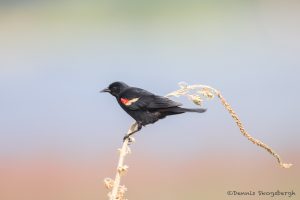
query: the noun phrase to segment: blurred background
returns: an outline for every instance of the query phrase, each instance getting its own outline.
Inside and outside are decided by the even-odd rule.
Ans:
[[[121,146],[123,137],[133,120],[120,108],[113,97],[98,91],[117,79],[162,95],[178,89],[177,82],[184,81],[190,84],[200,83],[213,86],[221,91],[240,117],[249,133],[272,147],[286,162],[295,164],[291,169],[281,169],[275,159],[264,150],[254,145],[241,135],[233,120],[217,99],[204,103],[208,111],[202,115],[190,114],[170,117],[142,129],[136,136],[136,143],[131,146],[132,153],[124,162],[131,168],[121,182],[128,187],[127,198],[148,200],[217,199],[271,199],[263,196],[227,196],[227,190],[242,191],[295,191],[297,200],[300,190],[299,104],[300,40],[300,2],[296,0],[281,1],[277,0],[181,1],[109,0],[105,1],[85,0],[38,1],[32,0],[8,0],[0,3],[0,200],[58,200],[107,199],[107,192],[102,181],[107,177],[114,178],[118,158],[117,149]],[[187,107],[195,106],[183,99],[174,99],[184,102]],[[285,199],[281,196],[272,199]]]

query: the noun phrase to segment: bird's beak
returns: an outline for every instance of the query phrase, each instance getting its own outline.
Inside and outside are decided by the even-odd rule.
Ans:
[[[111,92],[111,90],[107,88],[104,89],[100,91],[101,93],[106,92]]]

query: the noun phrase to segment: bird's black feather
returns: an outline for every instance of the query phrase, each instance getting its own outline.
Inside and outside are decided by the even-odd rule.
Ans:
[[[119,96],[119,99],[124,98],[131,99],[135,98],[139,98],[138,101],[127,107],[130,109],[133,110],[143,109],[141,110],[153,110],[163,108],[167,108],[181,106],[182,104],[171,100],[171,99],[165,97],[159,96],[142,89],[130,87],[122,92]]]
[[[140,129],[142,125],[144,126],[148,124],[154,123],[160,119],[167,117],[165,116],[180,114],[187,112],[194,112],[201,113],[206,111],[206,109],[199,108],[195,109],[181,108],[182,104],[165,97],[156,95],[141,88],[131,87],[126,84],[122,82],[113,82],[108,88],[102,91],[108,92],[114,96],[115,96],[120,106],[133,118],[137,121],[139,129]]]

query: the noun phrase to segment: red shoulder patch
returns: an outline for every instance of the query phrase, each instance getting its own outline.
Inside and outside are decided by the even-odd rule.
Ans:
[[[126,98],[121,98],[120,100],[122,104],[127,105],[125,106],[129,106],[139,100],[139,98],[128,99]]]
[[[122,104],[126,105],[129,101],[130,100],[126,98],[122,98],[119,100],[123,103]]]

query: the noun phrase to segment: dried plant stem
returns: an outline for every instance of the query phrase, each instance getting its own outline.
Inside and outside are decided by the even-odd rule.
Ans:
[[[124,141],[124,142],[120,151],[120,153],[117,169],[117,173],[116,173],[113,187],[111,196],[111,200],[115,200],[118,195],[118,192],[120,184],[121,178],[121,174],[119,169],[123,166],[125,155],[126,157],[126,149],[128,145],[128,140]]]
[[[293,165],[288,163],[283,163],[279,155],[271,148],[270,147],[259,140],[252,137],[245,129],[241,121],[238,116],[227,101],[226,100],[221,94],[221,92],[209,86],[203,85],[188,85],[185,83],[181,83],[179,84],[181,88],[181,89],[171,93],[166,96],[182,96],[182,95],[190,97],[192,96],[192,100],[196,103],[198,102],[196,97],[199,97],[197,96],[188,94],[189,92],[194,90],[198,90],[198,94],[199,93],[206,97],[210,97],[208,98],[212,99],[214,95],[219,96],[218,97],[223,105],[228,111],[236,123],[239,128],[241,133],[249,140],[254,144],[258,145],[258,146],[263,148],[269,152],[270,154],[276,158],[281,167],[285,168],[289,168]]]
[[[120,154],[115,179],[114,181],[110,181],[111,186],[107,182],[106,185],[109,189],[112,189],[112,192],[109,194],[110,200],[123,200],[124,198],[124,194],[127,190],[125,186],[120,186],[121,177],[123,173],[127,171],[128,168],[125,164],[124,166],[124,161],[125,157],[130,151],[129,146],[128,148],[129,139],[126,139],[123,143],[122,148],[118,150]],[[132,132],[137,129],[137,123],[133,123],[130,127],[127,133],[128,136],[131,132]],[[132,136],[131,139],[133,140]]]
[[[222,104],[230,114],[239,128],[243,136],[244,136],[253,143],[266,150],[273,156],[276,158],[281,167],[288,168],[292,166],[292,164],[283,163],[279,155],[271,148],[267,145],[260,141],[252,137],[245,129],[241,121],[235,112],[230,105],[218,90],[206,85],[188,85],[183,82],[179,83],[180,89],[170,93],[165,96],[168,97],[174,96],[177,97],[182,96],[186,96],[196,104],[201,106],[202,102],[202,98],[213,99],[215,95],[219,98]],[[120,154],[116,173],[115,180],[108,178],[104,180],[106,187],[112,191],[108,195],[110,200],[125,200],[124,194],[128,189],[124,186],[120,185],[121,180],[121,176],[128,170],[128,166],[124,165],[124,160],[126,155],[131,152],[129,146],[128,148],[129,139],[126,139],[123,143],[122,148],[118,149]],[[137,123],[133,123],[128,130],[127,135],[137,130],[138,126]],[[131,140],[135,140],[131,137],[130,138]]]
[[[221,94],[222,93],[218,93],[218,96],[221,101],[221,102],[231,115],[234,120],[239,128],[241,133],[249,140],[254,144],[255,144],[263,148],[269,152],[270,154],[276,158],[281,167],[286,168],[288,168],[292,166],[292,164],[284,163],[282,161],[279,155],[271,148],[267,145],[262,142],[261,141],[254,138],[246,131],[242,123],[237,115],[234,111],[229,104]]]

